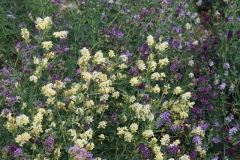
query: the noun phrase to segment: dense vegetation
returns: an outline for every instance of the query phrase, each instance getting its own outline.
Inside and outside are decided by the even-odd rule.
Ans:
[[[240,100],[239,77],[240,59],[240,7],[237,0],[221,0],[211,1],[197,0],[57,0],[2,0],[0,7],[0,16],[2,20],[0,24],[0,108],[1,112],[0,145],[2,159],[32,159],[36,160],[59,159],[94,159],[98,160],[102,159],[119,160],[128,159],[135,160],[142,159],[171,160],[175,159],[184,160],[208,160],[239,159],[240,149],[239,122]]]

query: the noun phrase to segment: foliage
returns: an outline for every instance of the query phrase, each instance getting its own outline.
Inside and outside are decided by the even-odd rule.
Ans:
[[[1,112],[0,121],[5,126],[0,131],[2,155],[2,159],[133,159],[178,159],[182,160],[203,159],[238,159],[239,142],[240,138],[238,134],[239,124],[239,59],[239,7],[235,1],[212,2],[210,8],[204,8],[205,2],[188,0],[182,1],[162,0],[133,0],[67,1],[61,0],[29,1],[14,2],[11,7],[1,7],[3,18],[11,10],[10,22],[5,17],[1,32],[5,33],[2,38],[9,48],[2,47],[2,61],[0,95]],[[8,6],[10,2],[4,0],[4,5]],[[197,13],[199,6],[201,11]],[[13,42],[15,46],[9,44]]]

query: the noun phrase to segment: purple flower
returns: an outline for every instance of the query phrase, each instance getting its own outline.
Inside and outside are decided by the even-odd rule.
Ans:
[[[119,126],[119,122],[116,120],[115,119],[114,124],[115,126]]]
[[[231,114],[225,118],[229,123],[233,120],[234,120],[234,118],[233,114]]]
[[[236,33],[239,37],[240,35],[240,30],[237,30]]]
[[[176,49],[180,47],[180,43],[176,42],[177,43],[173,43],[172,48],[175,49]]]
[[[152,151],[148,150],[144,152],[143,151],[142,157],[146,159],[149,159],[151,156],[151,152]]]
[[[138,70],[138,69],[134,67],[130,69],[128,73],[128,74],[132,76],[139,71]]]
[[[149,98],[149,96],[147,95],[143,95],[142,98],[143,101],[147,102]]]
[[[4,108],[2,112],[6,117],[10,112],[10,110],[6,108],[5,109]]]
[[[169,128],[173,131],[177,131],[181,129],[181,126],[178,126],[174,125]]]
[[[227,132],[229,129],[227,125],[223,125],[225,126],[222,126],[221,130],[222,128],[222,131]]]
[[[213,137],[212,140],[215,144],[217,144],[221,142],[219,138],[215,137]]]
[[[10,150],[10,146],[6,146],[2,149],[2,153],[5,152],[6,153]]]
[[[71,146],[68,151],[68,153],[72,155],[72,154],[76,154],[79,150],[80,152],[80,148],[79,147],[75,145],[76,146]]]
[[[221,83],[218,88],[221,90],[223,90],[226,86],[226,84],[225,83]]]
[[[211,124],[207,123],[203,123],[205,124],[201,124],[200,126],[202,130],[206,130],[209,126]]]
[[[65,43],[67,39],[65,36],[64,38],[60,38],[60,42],[63,43]]]
[[[10,150],[13,152],[18,148],[15,144],[14,144],[10,146]]]
[[[18,42],[15,47],[16,50],[19,51],[20,51],[21,47],[21,42]]]
[[[227,150],[227,155],[229,156],[233,156],[237,150],[234,148],[230,148],[228,149]]]
[[[227,136],[225,136],[224,139],[225,142],[229,143],[230,142],[230,138]]]
[[[123,38],[124,34],[123,31],[118,30],[114,30],[113,32],[113,36],[114,34],[117,38],[121,39],[119,38]]]
[[[214,157],[210,160],[218,160],[218,157]]]
[[[214,62],[213,61],[209,61],[209,66],[213,66],[214,64]]]
[[[54,150],[54,138],[52,137],[47,138],[44,142],[44,143],[47,147],[47,151],[50,152]]]
[[[179,71],[178,70],[178,67],[174,62],[170,67],[170,71],[175,72]]]
[[[230,67],[229,63],[225,62],[227,63],[224,63],[224,67],[225,69],[229,69]]]
[[[231,22],[233,18],[231,15],[228,19],[228,22]]]
[[[231,136],[237,133],[238,130],[237,127],[234,127],[229,130],[229,135]]]
[[[200,108],[196,106],[196,107],[193,108],[193,112],[200,114],[202,114],[202,110],[203,112],[202,108]]]
[[[147,147],[145,144],[142,144],[137,148],[137,152],[143,152],[149,149]]]
[[[79,152],[75,157],[77,159],[85,159],[87,154],[87,150],[85,148],[81,148],[80,147]]]
[[[217,122],[215,122],[212,124],[216,127],[219,127],[220,126],[219,122],[215,121]]]
[[[149,159],[151,156],[151,152],[148,147],[144,144],[139,144],[141,145],[137,148],[137,152],[141,152],[142,154],[142,158],[147,159]]]
[[[14,151],[13,155],[14,153],[14,158],[19,157],[23,155],[22,149],[18,148]]]
[[[63,52],[65,52],[69,50],[69,47],[67,46],[63,46],[62,50],[63,48]]]
[[[232,38],[233,34],[233,32],[232,31],[228,31],[227,36],[228,38]]]
[[[173,145],[174,146],[168,146],[167,148],[167,152],[172,155],[178,154],[177,153],[179,149],[177,146]]]
[[[91,127],[90,124],[86,123],[84,124],[84,128],[86,131]]]
[[[200,136],[196,135],[198,136],[194,136],[192,140],[192,142],[198,145],[200,145],[202,143],[201,140]]]
[[[196,160],[195,159],[197,155],[197,152],[196,151],[192,151],[190,155],[190,159],[192,160]]]
[[[208,105],[207,108],[208,111],[213,111],[214,109],[215,108],[211,105]]]
[[[182,74],[178,73],[177,76],[178,80],[181,80],[183,76]]]
[[[145,84],[141,84],[137,87],[140,89],[144,89],[145,88]]]
[[[11,104],[12,105],[17,102],[17,98],[18,97],[15,96],[7,98],[7,102]]]
[[[211,18],[208,14],[204,12],[202,15],[204,19],[206,22],[210,20]]]
[[[158,128],[162,126],[163,125],[167,126],[170,122],[171,123],[170,113],[166,111],[166,112],[161,113],[158,119],[159,120],[156,124],[157,129]]]

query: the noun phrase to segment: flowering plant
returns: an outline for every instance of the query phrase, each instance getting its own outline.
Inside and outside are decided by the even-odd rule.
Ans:
[[[230,151],[237,148],[239,144],[237,112],[230,111],[239,104],[228,101],[229,95],[238,95],[238,91],[234,92],[235,87],[229,88],[229,83],[232,79],[221,71],[231,71],[232,77],[236,78],[234,66],[239,66],[236,60],[232,65],[226,57],[219,54],[219,42],[215,35],[201,24],[201,18],[205,18],[207,22],[211,20],[211,16],[204,12],[202,17],[197,13],[193,2],[189,3],[180,1],[164,0],[148,2],[144,1],[102,0],[98,2],[88,1],[67,2],[62,0],[51,0],[51,6],[59,10],[50,16],[32,18],[34,29],[21,25],[21,31],[22,40],[15,46],[17,59],[13,65],[3,65],[0,75],[2,79],[0,99],[2,109],[0,118],[4,125],[3,130],[10,138],[5,141],[1,153],[3,159],[13,158],[18,159],[118,159],[178,159],[182,160],[203,159],[214,159],[232,155]],[[233,46],[235,41],[227,38]],[[227,87],[231,90],[230,94],[226,92]]]

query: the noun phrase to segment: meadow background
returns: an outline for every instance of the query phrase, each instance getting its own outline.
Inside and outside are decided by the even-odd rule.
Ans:
[[[95,160],[107,159],[112,160],[118,159],[141,160],[145,159],[168,160],[210,160],[240,159],[240,138],[239,134],[240,90],[239,86],[240,80],[240,6],[238,0],[86,0],[0,0],[0,102],[0,139],[1,159],[48,160],[54,159]]]

